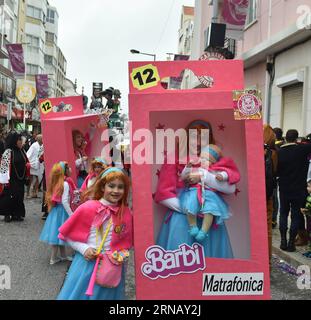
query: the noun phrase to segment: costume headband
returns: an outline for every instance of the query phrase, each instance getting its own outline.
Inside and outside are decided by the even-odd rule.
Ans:
[[[220,157],[220,154],[215,151],[215,150],[210,147],[204,147],[202,150],[202,152],[207,152],[211,154],[216,161],[218,161]]]
[[[59,165],[60,165],[62,169],[64,174],[65,174],[66,166],[66,164],[65,163],[61,161],[60,163],[59,161]]]
[[[211,129],[211,127],[209,123],[203,120],[197,120],[193,122],[188,126],[190,128],[194,126],[201,125],[209,129]]]
[[[104,165],[108,165],[108,163],[103,159],[98,157],[93,160]]]
[[[101,174],[100,179],[104,178],[106,176],[110,173],[115,172],[119,172],[124,173],[123,170],[115,167],[111,167],[113,168],[109,168],[107,169]]]

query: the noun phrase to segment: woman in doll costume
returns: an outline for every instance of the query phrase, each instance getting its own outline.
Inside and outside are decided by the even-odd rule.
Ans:
[[[79,130],[73,130],[72,134],[73,142],[73,146],[76,159],[75,163],[77,172],[77,185],[80,189],[85,179],[88,175],[87,169],[88,167],[88,155],[90,151],[91,147],[91,142],[94,136],[96,128],[94,124],[91,124],[91,126],[89,132],[84,136],[82,132]]]
[[[75,212],[59,230],[59,237],[68,243],[77,252],[68,272],[64,285],[57,299],[60,300],[121,300],[125,298],[125,267],[124,262],[121,266],[122,270],[116,285],[113,287],[109,287],[98,284],[96,275],[99,271],[99,259],[105,254],[111,259],[117,259],[121,264],[123,260],[122,255],[128,255],[128,251],[132,246],[132,215],[127,205],[127,200],[129,189],[129,180],[126,174],[119,168],[112,167],[105,170],[96,182],[94,188],[94,200],[90,200],[81,205]]]
[[[177,157],[172,161],[166,161],[161,168],[156,192],[154,200],[158,203],[168,208],[169,210],[164,218],[158,237],[157,244],[167,250],[176,250],[181,244],[185,243],[191,245],[197,240],[190,235],[187,215],[182,211],[179,199],[187,190],[187,186],[181,177],[182,172],[185,166],[190,161],[187,151],[189,145],[189,154],[194,155],[199,158],[201,150],[201,133],[206,136],[206,131],[208,130],[209,139],[202,139],[202,148],[210,144],[215,144],[215,141],[210,123],[202,120],[197,120],[190,123],[187,128],[187,142],[181,141],[179,146],[181,151],[179,160]],[[228,234],[225,223],[217,225],[214,222],[212,226],[208,231],[207,235],[201,244],[204,248],[205,256],[217,258],[233,258],[233,254]],[[236,189],[235,184],[229,184],[228,181],[218,181],[213,173],[207,171],[202,179],[200,172],[194,172],[189,174],[187,184],[197,184],[202,181],[206,186],[224,194],[233,194]],[[202,228],[202,217],[198,217],[197,222],[198,227]]]
[[[52,251],[50,260],[50,264],[53,265],[61,261],[67,260],[71,261],[73,259],[69,256],[66,257],[65,242],[58,238],[58,228],[71,216],[73,212],[70,206],[73,195],[73,192],[76,188],[70,176],[71,174],[71,170],[67,162],[59,162],[54,165],[50,174],[48,188],[46,195],[46,200],[48,207],[49,214],[42,230],[39,240],[47,243],[52,246]],[[60,256],[58,256],[58,249],[60,252]]]

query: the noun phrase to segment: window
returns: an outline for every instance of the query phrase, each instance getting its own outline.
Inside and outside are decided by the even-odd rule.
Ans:
[[[46,32],[46,42],[51,42],[55,43],[54,42],[56,43],[56,38],[55,34],[50,32]]]
[[[53,64],[53,56],[49,55],[45,55],[45,63],[51,65]]]
[[[43,14],[42,10],[33,6],[27,6],[27,16],[37,19],[42,20],[43,16]]]
[[[30,52],[39,53],[39,50],[42,50],[43,46],[43,44],[42,40],[38,37],[37,37],[30,35],[26,35],[26,40],[28,44],[27,49]]]
[[[249,0],[249,4],[248,13],[246,21],[246,26],[250,24],[256,20],[257,18],[257,0]]]
[[[47,17],[46,21],[53,24],[55,23],[55,11],[54,11],[50,9],[48,9],[47,12]]]
[[[39,67],[38,65],[28,64],[27,65],[27,74],[32,75],[40,74],[39,73]]]

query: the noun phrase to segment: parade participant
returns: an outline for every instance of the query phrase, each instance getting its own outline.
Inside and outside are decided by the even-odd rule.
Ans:
[[[95,124],[91,124],[89,132],[84,136],[82,132],[79,130],[73,130],[72,134],[73,142],[74,154],[75,152],[76,159],[75,163],[77,171],[77,185],[80,189],[84,181],[88,174],[87,170],[88,166],[88,155],[90,151],[91,147],[91,141],[93,138],[96,128]]]
[[[190,228],[189,233],[193,237],[198,241],[201,242],[205,239],[210,228],[214,220],[216,225],[220,225],[230,217],[228,206],[222,198],[217,192],[205,185],[203,181],[198,184],[190,184],[180,196],[180,203],[182,211],[187,215]],[[187,181],[187,177],[191,172],[196,171],[201,174],[202,181],[209,171],[214,174],[217,181],[229,181],[230,184],[234,184],[240,181],[240,174],[235,164],[231,158],[222,158],[221,150],[218,146],[211,144],[202,149],[200,157],[197,164],[201,167],[196,167],[196,164],[190,161],[185,167],[181,175],[182,181]],[[203,214],[203,220],[201,229],[200,231],[197,225],[197,218],[198,214]]]
[[[75,162],[78,176],[77,179],[77,184],[79,188],[81,187],[84,181],[88,174],[87,171],[87,166],[88,166],[87,162],[88,158],[85,150],[87,143],[82,132],[78,130],[74,130],[72,133],[73,139],[73,145],[76,158]]]
[[[286,132],[286,144],[282,145],[278,153],[278,163],[277,167],[279,180],[280,196],[280,227],[281,243],[280,248],[285,251],[294,252],[296,249],[297,242],[295,242],[298,233],[301,241],[298,245],[307,245],[308,241],[308,236],[305,229],[305,220],[300,210],[304,205],[306,196],[306,178],[308,170],[309,161],[308,158],[311,152],[311,144],[297,144],[298,135],[298,131],[294,129],[291,129]],[[291,222],[288,243],[287,241],[288,216],[291,212]]]
[[[94,186],[95,190],[93,199],[83,203],[59,230],[59,237],[63,240],[68,242],[77,252],[70,268],[63,287],[57,299],[60,300],[120,300],[124,299],[125,280],[125,270],[122,256],[128,256],[128,251],[132,246],[132,215],[127,205],[127,199],[129,191],[129,179],[125,173],[119,168],[108,168],[101,175]],[[110,271],[110,276],[104,273]]]
[[[276,136],[274,131],[270,125],[265,124],[263,127],[264,149],[265,170],[266,192],[267,221],[268,238],[269,254],[269,258],[270,266],[271,268],[272,248],[272,241],[273,211],[274,207],[273,196],[275,191],[276,185],[277,160],[277,153],[275,149],[274,150]]]
[[[39,159],[42,153],[43,145],[42,135],[40,134],[39,133],[36,137],[36,142],[33,143],[30,147],[27,152],[27,156],[29,160],[31,166],[30,171],[30,184],[27,189],[27,197],[36,198],[37,198],[38,194],[39,180],[40,175],[42,179],[42,174],[40,171],[40,164]]]
[[[90,171],[88,175],[84,181],[80,189],[81,192],[84,192],[94,184],[97,178],[101,173],[103,170],[107,169],[108,165],[108,162],[101,158],[97,157],[93,159],[93,160],[91,163]]]
[[[306,203],[304,207],[305,208],[301,208],[301,213],[306,217],[307,223],[307,232],[308,234],[309,250],[303,255],[309,258],[311,258],[311,241],[310,243],[311,237],[311,179],[308,178],[307,183],[307,189],[308,195],[306,199]]]
[[[182,151],[179,157],[176,156],[172,165],[169,160],[161,167],[157,189],[155,196],[155,201],[170,209],[164,218],[158,238],[157,244],[168,250],[173,250],[178,249],[179,244],[186,243],[191,246],[194,242],[194,238],[187,232],[189,227],[186,215],[182,212],[178,198],[185,189],[185,183],[180,178],[180,174],[184,168],[185,164],[189,162],[189,155],[186,150],[189,144],[189,153],[198,156],[201,151],[201,134],[208,129],[209,135],[209,141],[202,142],[202,147],[206,146],[210,143],[215,145],[215,141],[210,123],[202,120],[197,120],[189,124],[187,128],[187,141],[181,141],[177,147],[178,151],[180,146]],[[205,256],[223,258],[232,258],[233,256],[231,245],[225,224],[221,224],[216,228],[211,227],[208,233],[209,242],[206,237],[202,243],[204,247]],[[234,184],[230,185],[227,181],[217,181],[214,174],[207,172],[204,181],[206,185],[222,193],[231,194],[235,192],[236,188]],[[188,184],[195,184],[201,182],[201,175],[195,172],[188,175]],[[202,218],[198,218],[198,225],[202,225]],[[186,157],[186,162],[182,160]]]
[[[18,221],[23,221],[25,216],[24,195],[24,187],[26,179],[30,173],[30,164],[26,154],[22,147],[22,135],[16,132],[10,132],[7,137],[5,143],[6,150],[4,152],[1,159],[0,172],[0,215],[5,215],[5,222]]]
[[[66,257],[65,242],[58,238],[58,229],[73,213],[70,205],[73,192],[75,187],[70,177],[71,173],[71,168],[69,167],[67,162],[61,162],[54,164],[50,174],[46,197],[49,213],[40,236],[39,240],[47,243],[52,246],[52,251],[50,260],[50,264],[53,265],[61,261],[66,260],[72,261],[71,257],[67,256]],[[60,258],[58,255],[58,248],[60,252]]]

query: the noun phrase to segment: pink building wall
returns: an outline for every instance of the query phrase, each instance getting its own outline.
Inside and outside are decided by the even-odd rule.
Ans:
[[[250,27],[246,27],[244,34],[244,40],[239,45],[239,49],[238,56],[243,52],[245,52],[253,48],[260,43],[268,39],[272,36],[282,31],[291,25],[296,24],[297,20],[301,14],[297,14],[297,8],[302,5],[311,7],[311,0],[271,0],[271,16],[269,19],[269,14],[270,0],[258,0],[257,17],[257,21],[253,23]]]

